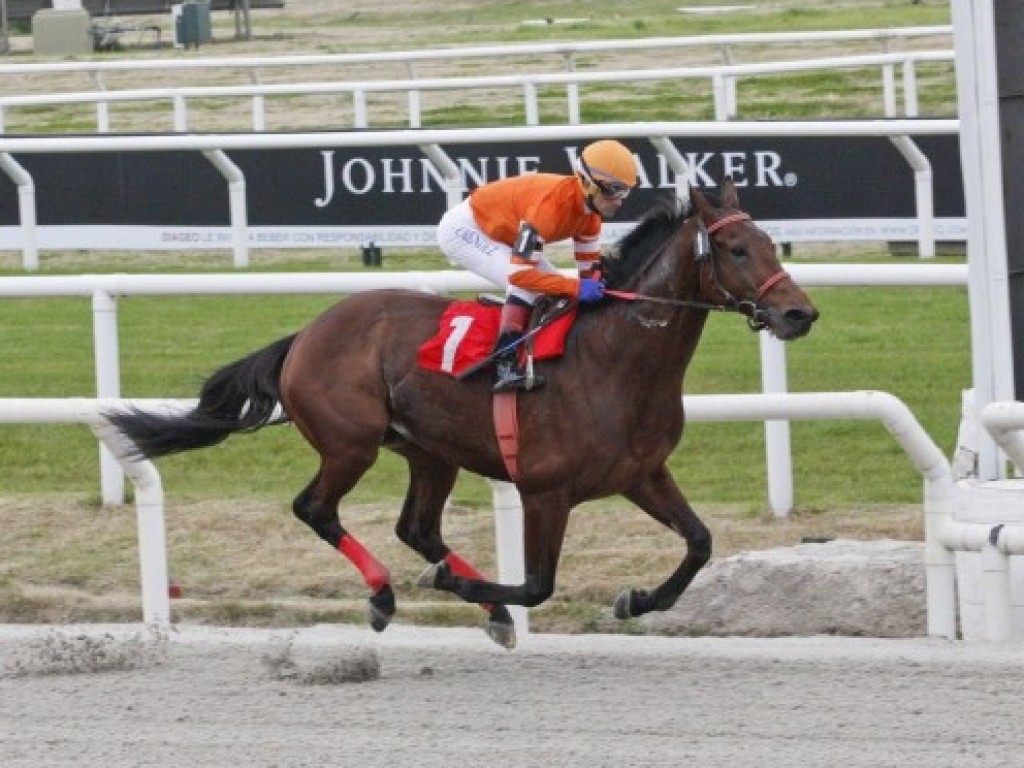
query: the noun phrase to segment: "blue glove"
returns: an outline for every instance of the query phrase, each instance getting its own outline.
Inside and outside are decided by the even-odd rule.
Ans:
[[[600,280],[588,278],[582,278],[579,282],[578,298],[581,303],[590,303],[599,301],[603,298],[605,289],[605,284]]]

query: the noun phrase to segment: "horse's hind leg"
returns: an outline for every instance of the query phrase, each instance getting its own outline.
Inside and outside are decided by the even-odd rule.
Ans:
[[[624,495],[655,519],[685,538],[688,550],[681,563],[668,579],[652,591],[632,589],[626,590],[617,597],[614,608],[615,616],[620,619],[638,616],[654,610],[662,611],[672,607],[697,573],[710,559],[712,547],[711,533],[695,513],[664,465],[654,473]]]
[[[425,570],[418,582],[422,586],[429,586],[456,594],[469,602],[496,603],[534,607],[544,602],[553,594],[559,557],[571,506],[563,491],[526,494],[520,489],[523,504],[525,579],[520,585],[507,585],[459,575],[445,561]]]
[[[388,570],[353,536],[342,527],[337,512],[339,502],[373,463],[375,455],[362,458],[351,456],[344,462],[324,459],[319,472],[293,502],[293,510],[298,518],[309,525],[319,536],[353,563],[371,590],[369,601],[369,619],[371,627],[378,632],[386,628],[395,612],[395,601]]]
[[[443,509],[454,485],[458,471],[457,466],[410,447],[400,450],[409,463],[410,483],[396,528],[398,538],[432,564],[444,563],[450,571],[466,579],[483,580],[483,576],[472,565],[450,549],[442,539],[441,524]],[[514,627],[511,615],[504,605],[497,603],[486,603],[481,606],[490,614],[486,633],[497,643],[508,648],[515,647]]]

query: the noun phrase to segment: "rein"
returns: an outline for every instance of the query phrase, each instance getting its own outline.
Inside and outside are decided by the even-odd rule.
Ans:
[[[697,241],[695,260],[699,265],[706,263],[710,266],[712,278],[716,287],[725,297],[727,301],[723,304],[668,298],[632,292],[605,289],[605,295],[629,301],[641,301],[708,311],[735,312],[745,315],[752,330],[761,330],[767,327],[764,310],[758,307],[757,302],[779,283],[791,276],[784,270],[779,270],[762,283],[756,291],[754,300],[739,301],[721,284],[717,277],[713,258],[714,254],[713,246],[708,236],[729,224],[752,220],[748,213],[738,212],[723,217],[705,227],[701,221]]]
[[[739,305],[726,305],[700,302],[678,299],[674,299],[618,290],[606,289],[604,295],[629,301],[642,301],[682,307],[722,312],[739,311]]]

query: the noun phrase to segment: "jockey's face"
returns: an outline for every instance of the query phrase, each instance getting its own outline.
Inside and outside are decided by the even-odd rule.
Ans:
[[[581,174],[579,177],[587,207],[592,211],[598,214],[604,219],[614,216],[621,207],[625,199],[625,195],[607,195],[594,183]]]
[[[603,218],[609,218],[615,215],[621,207],[624,201],[622,198],[609,198],[599,193],[588,196],[588,200],[592,209],[596,212]]]

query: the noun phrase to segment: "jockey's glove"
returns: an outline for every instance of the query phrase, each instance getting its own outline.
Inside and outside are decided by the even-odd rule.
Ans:
[[[600,280],[588,278],[582,278],[579,282],[578,297],[580,302],[585,303],[590,303],[599,301],[603,298],[605,289],[605,284]]]

